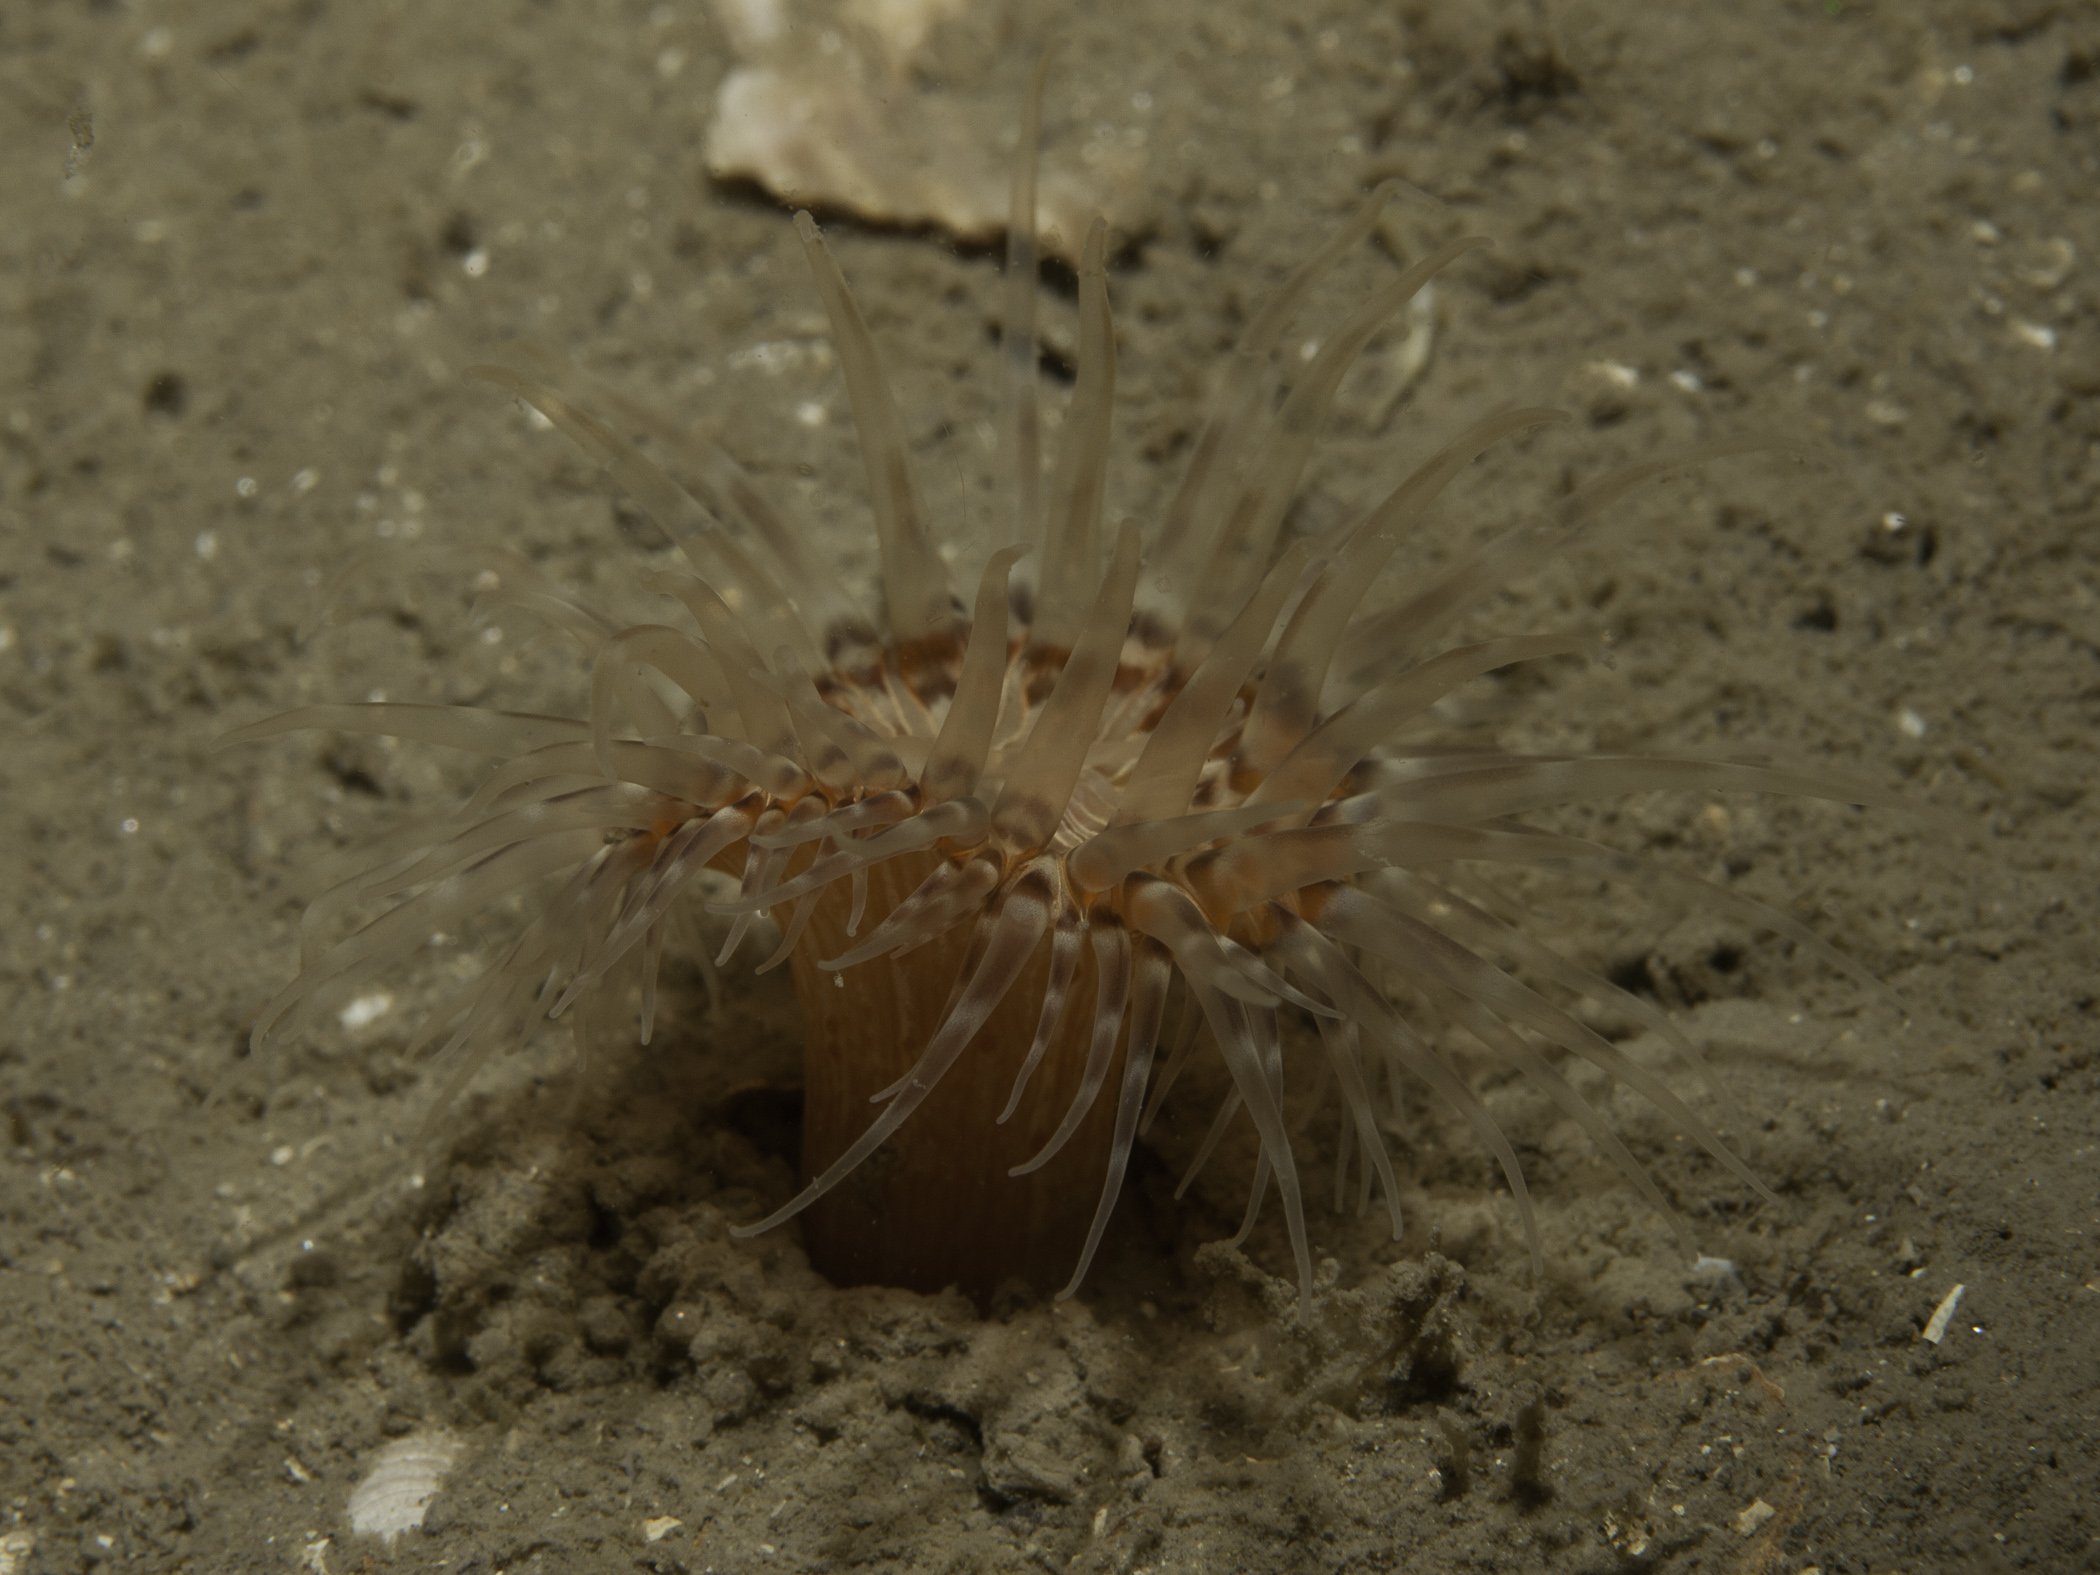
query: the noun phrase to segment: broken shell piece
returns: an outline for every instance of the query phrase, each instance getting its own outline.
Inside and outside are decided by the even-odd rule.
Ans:
[[[1007,220],[1014,94],[1010,82],[986,83],[980,93],[925,87],[914,69],[939,28],[961,21],[967,0],[855,0],[790,8],[772,0],[718,0],[718,7],[741,63],[722,82],[705,141],[705,163],[717,179],[747,180],[796,205],[845,210],[868,222],[909,227],[932,225],[972,245],[988,243],[1003,233]],[[1044,159],[1036,209],[1044,251],[1075,262],[1092,216],[1101,212],[1119,229],[1135,228],[1147,136],[1145,126],[1094,126],[1072,169],[1061,167],[1056,148]]]
[[[464,1448],[463,1442],[448,1432],[438,1430],[415,1433],[381,1449],[371,1471],[351,1493],[348,1505],[353,1532],[378,1535],[389,1545],[401,1532],[421,1527],[429,1501],[437,1494],[443,1478]]]

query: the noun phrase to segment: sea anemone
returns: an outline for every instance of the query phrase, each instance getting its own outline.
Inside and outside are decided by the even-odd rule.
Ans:
[[[1664,1215],[1664,1195],[1561,1063],[1576,1057],[1649,1100],[1751,1189],[1765,1188],[1667,1081],[1574,1015],[1576,998],[1608,1001],[1698,1059],[1666,1015],[1527,936],[1522,910],[1479,878],[1480,867],[1572,867],[1635,887],[1685,879],[1523,818],[1559,805],[1656,789],[1749,789],[1866,801],[1883,795],[1774,766],[1620,755],[1518,754],[1435,736],[1433,711],[1465,682],[1513,664],[1594,650],[1581,632],[1447,641],[1481,600],[1565,546],[1637,484],[1705,456],[1657,460],[1606,476],[1492,540],[1390,607],[1366,612],[1367,591],[1449,482],[1500,438],[1565,416],[1513,407],[1480,418],[1364,512],[1276,548],[1340,380],[1371,337],[1481,238],[1454,240],[1397,274],[1303,357],[1281,355],[1286,327],[1395,194],[1385,186],[1255,315],[1221,370],[1212,413],[1157,524],[1110,523],[1103,502],[1116,367],[1100,220],[1080,253],[1077,381],[1049,477],[1038,450],[1034,159],[1041,72],[1026,101],[1006,260],[1002,539],[955,544],[983,567],[964,603],[928,525],[877,348],[813,219],[795,219],[837,346],[864,460],[884,591],[879,617],[857,605],[807,537],[725,451],[612,395],[562,393],[558,365],[475,369],[562,428],[675,540],[691,569],[642,576],[678,612],[622,627],[518,562],[500,565],[500,591],[577,638],[591,657],[587,716],[394,703],[309,706],[238,731],[236,741],[304,728],[378,733],[478,752],[501,762],[457,813],[386,839],[363,870],[309,908],[302,970],[256,1019],[255,1048],[297,1033],[440,930],[522,892],[548,891],[514,940],[422,1030],[450,1074],[441,1101],[544,1019],[637,1014],[647,1044],[664,948],[697,945],[696,878],[710,866],[738,878],[722,962],[769,916],[781,935],[760,969],[790,964],[806,1033],[801,1191],[747,1234],[800,1217],[812,1263],[836,1281],[988,1292],[1012,1275],[1077,1288],[1100,1244],[1139,1136],[1190,1056],[1214,1046],[1231,1078],[1197,1166],[1244,1107],[1260,1139],[1242,1238],[1274,1185],[1307,1309],[1315,1284],[1287,1097],[1305,1069],[1340,1101],[1335,1201],[1366,1208],[1375,1178],[1397,1238],[1402,1218],[1380,1107],[1416,1083],[1457,1110],[1502,1168],[1538,1264],[1538,1230],[1517,1155],[1457,1059],[1457,1035],[1534,1082]],[[1791,918],[1702,885],[1706,905],[1837,956]],[[334,941],[326,932],[374,900],[386,909]]]

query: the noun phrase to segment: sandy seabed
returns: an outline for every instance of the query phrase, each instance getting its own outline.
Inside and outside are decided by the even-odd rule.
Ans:
[[[1763,1205],[1657,1118],[1618,1106],[1633,1145],[1729,1272],[1701,1273],[1553,1108],[1517,1083],[1488,1089],[1541,1194],[1550,1265],[1537,1286],[1494,1167],[1440,1110],[1398,1123],[1408,1235],[1320,1209],[1313,1226],[1327,1291],[1311,1332],[1289,1324],[1280,1225],[1226,1250],[1252,1154],[1229,1148],[1178,1206],[1172,1178],[1211,1116],[1203,1086],[1170,1103],[1087,1289],[1063,1306],[827,1288],[789,1230],[746,1244],[725,1236],[792,1186],[793,1000],[733,968],[720,1011],[677,969],[659,1042],[580,1087],[550,1035],[451,1113],[434,1152],[409,1146],[431,1090],[402,1047],[479,933],[389,982],[386,1009],[250,1063],[243,1028],[295,967],[297,911],[334,854],[470,780],[438,753],[316,736],[214,753],[225,729],[307,700],[387,696],[532,708],[575,704],[574,666],[552,642],[485,638],[439,548],[497,539],[612,599],[664,544],[562,440],[459,371],[525,333],[671,414],[707,418],[864,581],[872,573],[844,398],[786,213],[706,178],[699,142],[729,56],[712,13],[691,5],[13,4],[0,9],[0,1160],[0,1570],[1776,1571],[2100,1570],[2100,1168],[2094,780],[2100,723],[2100,14],[2049,0],[1664,6],[1637,2],[1073,6],[1050,93],[1050,148],[1111,136],[1144,171],[1112,278],[1122,356],[1119,507],[1155,504],[1218,356],[1256,302],[1379,177],[1398,174],[1451,204],[1396,220],[1400,248],[1460,219],[1500,241],[1442,287],[1429,369],[1398,412],[1367,393],[1342,412],[1300,514],[1309,529],[1500,399],[1567,403],[1576,422],[1509,446],[1457,488],[1422,563],[1629,459],[1750,434],[1808,442],[1820,458],[1739,457],[1647,494],[1488,614],[1499,628],[1601,626],[1618,661],[1497,686],[1527,744],[1785,755],[1857,774],[1943,812],[1937,820],[1787,801],[1643,799],[1580,822],[1601,836],[1805,915],[1899,993],[1881,997],[1766,936],[1595,892],[1560,906],[1555,943],[1675,1011],[1716,1063],[1729,1132],[1780,1199]],[[929,501],[951,530],[989,507],[995,263],[934,233],[836,223],[832,237],[891,365]],[[939,48],[940,79],[1012,104],[1016,22],[986,0]],[[349,1496],[378,1467],[404,1496],[437,1482],[418,1527],[389,1542],[352,1531]],[[301,640],[323,569],[380,548],[339,624]],[[1392,269],[1367,246],[1333,299]],[[1045,340],[1070,343],[1071,303],[1050,299]]]

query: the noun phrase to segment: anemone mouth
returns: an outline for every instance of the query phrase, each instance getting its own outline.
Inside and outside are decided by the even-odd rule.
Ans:
[[[1370,231],[1393,191],[1382,187],[1247,326],[1181,483],[1154,529],[1107,522],[1105,485],[1116,366],[1100,222],[1082,252],[1078,384],[1046,489],[1033,406],[1033,132],[1023,131],[1010,240],[1004,463],[1011,510],[965,604],[926,523],[878,351],[814,222],[796,220],[839,350],[867,473],[884,583],[879,614],[856,605],[814,547],[729,455],[601,389],[573,398],[558,365],[475,369],[559,426],[671,534],[691,569],[644,578],[673,608],[664,621],[623,626],[511,565],[498,590],[573,634],[590,656],[591,706],[580,718],[388,703],[308,707],[240,730],[234,741],[305,727],[377,732],[475,751],[500,762],[457,814],[376,847],[369,867],[308,910],[300,972],[256,1020],[255,1047],[292,1035],[430,934],[521,889],[552,889],[506,950],[423,1029],[449,1070],[439,1106],[494,1054],[640,974],[639,1038],[652,1037],[657,959],[687,936],[695,877],[711,866],[739,879],[718,963],[749,947],[760,914],[781,931],[760,970],[791,964],[810,1037],[803,1190],[745,1234],[806,1214],[813,1259],[836,1278],[979,1290],[1052,1259],[1069,1296],[1093,1262],[1139,1136],[1199,1044],[1214,1047],[1231,1081],[1196,1165],[1244,1108],[1260,1139],[1242,1239],[1272,1185],[1280,1198],[1305,1307],[1314,1294],[1303,1190],[1286,1112],[1285,1016],[1315,1025],[1317,1080],[1342,1106],[1335,1201],[1366,1210],[1375,1183],[1398,1238],[1399,1188],[1380,1121],[1381,1087],[1422,1086],[1457,1110],[1502,1167],[1537,1264],[1540,1239],[1521,1165],[1449,1050],[1462,1037],[1533,1081],[1661,1213],[1669,1202],[1562,1063],[1584,1061],[1649,1100],[1751,1189],[1763,1185],[1664,1079],[1579,1020],[1576,998],[1609,999],[1698,1059],[1666,1015],[1534,942],[1491,872],[1558,864],[1637,884],[1688,880],[1523,820],[1555,805],[1658,789],[1745,789],[1892,803],[1877,790],[1777,767],[1652,757],[1524,755],[1439,744],[1422,724],[1453,689],[1492,670],[1590,650],[1580,633],[1448,642],[1482,598],[1568,544],[1638,484],[1703,456],[1635,465],[1501,534],[1394,608],[1364,613],[1365,594],[1453,477],[1501,438],[1566,417],[1539,407],[1502,410],[1473,423],[1369,510],[1278,552],[1277,539],[1342,376],[1376,330],[1482,239],[1457,240],[1397,273],[1300,362],[1277,351],[1311,289]],[[1703,886],[1700,899],[1852,966],[1790,917]],[[333,941],[326,934],[373,901],[385,910]]]

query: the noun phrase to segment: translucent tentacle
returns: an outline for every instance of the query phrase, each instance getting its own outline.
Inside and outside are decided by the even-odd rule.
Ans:
[[[1061,1020],[1076,972],[1087,923],[1079,911],[1068,907],[1061,912],[1053,931],[1051,962],[1033,1039],[1015,1078],[1007,1104],[996,1119],[1000,1125],[1008,1121],[1018,1107],[1030,1078],[1043,1058]]]
[[[1496,440],[1524,427],[1567,422],[1567,413],[1554,409],[1526,408],[1493,413],[1468,427],[1355,524],[1339,527],[1340,549],[1318,582],[1298,604],[1268,664],[1234,758],[1234,772],[1266,774],[1316,722],[1330,664],[1361,601],[1410,530],[1446,485]]]
[[[1373,950],[1402,964],[1412,978],[1428,976],[1458,994],[1586,1059],[1647,1098],[1736,1176],[1772,1202],[1776,1196],[1662,1080],[1595,1033],[1499,969],[1481,960],[1439,929],[1389,907],[1361,892],[1343,891],[1322,912],[1323,925],[1338,939]]]
[[[1077,783],[1117,671],[1118,658],[1128,626],[1139,561],[1139,534],[1135,525],[1127,522],[1120,533],[1116,554],[1092,614],[1007,777],[992,813],[992,833],[1011,850],[1045,846],[1063,815]]]
[[[933,873],[872,932],[865,943],[818,965],[827,970],[840,971],[891,952],[908,949],[940,935],[977,909],[999,883],[999,871],[989,860],[975,859],[962,866],[944,865]]]
[[[1076,885],[1085,892],[1107,891],[1136,871],[1205,844],[1240,833],[1293,812],[1278,805],[1266,804],[1203,812],[1140,824],[1114,825],[1079,845],[1070,856],[1068,869]]]
[[[695,618],[719,666],[748,741],[771,754],[792,758],[799,754],[798,740],[785,703],[774,693],[750,677],[754,670],[763,670],[758,651],[740,621],[713,587],[694,576],[656,571],[640,576],[645,588],[662,591],[679,599]]]
[[[701,753],[687,747],[688,734],[645,742],[612,740],[609,749],[612,775],[616,780],[636,784],[701,807],[716,807],[745,794],[745,789]],[[559,786],[562,778],[578,778],[576,785],[601,783],[604,777],[594,745],[587,738],[577,743],[548,745],[497,768],[460,813],[461,820],[512,805],[514,792],[528,797],[539,789]]]
[[[639,1043],[646,1047],[651,1043],[656,1010],[659,966],[666,926],[660,918],[645,934],[640,968],[642,997],[638,1024]]]
[[[949,842],[959,849],[981,843],[989,827],[989,810],[976,798],[962,798],[935,805],[898,825],[853,844],[847,851],[869,863],[941,841]]]
[[[798,900],[787,924],[783,926],[782,938],[775,951],[754,970],[757,975],[772,971],[790,958],[815,914],[817,902],[813,899]]]
[[[607,776],[615,774],[611,757],[613,702],[616,698],[643,738],[673,736],[679,731],[677,716],[640,678],[635,668],[643,663],[667,674],[697,706],[718,705],[724,692],[720,672],[688,635],[663,625],[637,625],[622,630],[602,644],[592,664],[591,739],[600,767]]]
[[[1284,603],[1310,560],[1310,546],[1301,542],[1287,549],[1154,725],[1111,823],[1119,827],[1181,815],[1187,810],[1228,708],[1254,669]]]
[[[940,559],[925,528],[892,394],[869,331],[813,218],[799,211],[794,218],[811,271],[831,323],[860,443],[881,554],[891,636],[898,642],[919,642],[944,632],[961,614]]]
[[[602,831],[645,830],[659,824],[688,818],[691,807],[639,786],[622,783],[575,790],[478,822],[456,836],[430,848],[416,863],[388,877],[372,880],[358,894],[370,898],[390,896],[431,879],[489,850],[565,831],[592,828]]]
[[[1096,924],[1089,934],[1096,961],[1096,1000],[1089,1053],[1075,1097],[1058,1128],[1038,1154],[1009,1172],[1013,1177],[1029,1174],[1047,1164],[1069,1140],[1092,1107],[1106,1079],[1123,1022],[1131,985],[1131,943],[1129,931],[1120,925]]]
[[[894,789],[909,780],[909,774],[889,741],[843,711],[824,703],[807,673],[797,666],[787,665],[780,674],[753,669],[751,679],[778,694],[788,706],[812,762],[825,743],[837,749],[850,764],[852,773],[845,785],[877,792]],[[783,649],[776,657],[791,663],[791,654]]]
[[[1191,996],[1185,994],[1174,1043],[1158,1080],[1147,1099],[1140,1123],[1140,1135],[1147,1133],[1185,1064],[1204,1021],[1203,1015]]]
[[[1313,1299],[1312,1267],[1301,1189],[1280,1106],[1271,1096],[1267,1071],[1248,1024],[1245,1004],[1201,983],[1191,982],[1192,994],[1204,1009],[1239,1094],[1251,1113],[1283,1201],[1288,1231],[1301,1289],[1300,1322],[1310,1323]]]
[[[1212,1123],[1184,1171],[1173,1194],[1176,1201],[1182,1200],[1220,1144],[1233,1119],[1243,1106],[1244,1101],[1238,1090],[1230,1089],[1213,1117]]]
[[[774,883],[779,868],[791,858],[791,854],[762,847],[755,838],[786,823],[786,812],[773,805],[762,811],[754,821],[750,840],[747,844],[744,867],[740,883],[740,895],[749,899]],[[737,914],[715,959],[717,967],[726,965],[740,946],[744,937],[763,909],[752,907]]]
[[[1004,303],[1001,334],[1002,392],[999,432],[1000,475],[1013,489],[1012,544],[1022,552],[1033,550],[1041,540],[1041,461],[1036,389],[1036,309],[1038,284],[1036,175],[1043,89],[1049,61],[1047,49],[1036,61],[1025,92],[1012,173],[1003,283]]]
[[[1250,803],[1296,799],[1317,804],[1325,800],[1351,768],[1406,719],[1420,713],[1462,683],[1503,666],[1591,649],[1594,642],[1572,635],[1541,635],[1496,640],[1450,650],[1384,683],[1345,706],[1303,738],[1249,796]]]
[[[1180,485],[1169,504],[1158,536],[1156,558],[1167,588],[1163,598],[1172,622],[1177,625],[1202,569],[1196,527],[1207,511],[1202,506],[1220,477],[1241,455],[1249,425],[1258,417],[1256,395],[1264,379],[1270,358],[1295,312],[1318,282],[1330,272],[1343,254],[1368,236],[1401,184],[1389,180],[1377,186],[1353,216],[1264,303],[1247,326],[1227,363],[1207,420]]]
[[[1473,1090],[1406,1022],[1379,991],[1342,952],[1311,923],[1285,913],[1279,917],[1278,945],[1293,966],[1332,998],[1364,1032],[1381,1042],[1390,1063],[1420,1080],[1461,1114],[1499,1163],[1511,1190],[1530,1251],[1534,1280],[1543,1274],[1543,1252],[1533,1204],[1514,1148]]]
[[[909,793],[891,791],[832,810],[793,827],[767,834],[754,834],[754,844],[768,848],[789,848],[835,836],[844,848],[851,833],[872,827],[893,825],[912,816],[916,807]]]
[[[293,1034],[320,1010],[330,988],[341,985],[353,972],[373,968],[422,944],[429,934],[460,915],[475,910],[512,888],[582,861],[604,846],[603,832],[585,828],[513,844],[489,854],[413,896],[335,944],[315,967],[297,977],[259,1013],[251,1034],[251,1048],[258,1052],[274,1037]]]
[[[1602,755],[1596,756],[1497,756],[1479,763],[1419,761],[1419,778],[1380,789],[1378,796],[1396,811],[1414,819],[1478,822],[1596,798],[1617,798],[1648,791],[1730,790],[1797,795],[1845,803],[1903,807],[1900,796],[1866,783],[1830,775],[1767,766],[1671,757]]]
[[[1165,1008],[1172,972],[1170,957],[1154,942],[1140,938],[1134,945],[1133,986],[1123,1075],[1099,1203],[1072,1278],[1057,1296],[1058,1301],[1071,1297],[1083,1280],[1097,1251],[1121,1189],[1137,1134],[1138,1121]]]
[[[1409,269],[1366,302],[1322,346],[1278,413],[1269,437],[1254,458],[1247,487],[1229,514],[1220,511],[1221,524],[1202,557],[1204,572],[1175,650],[1177,667],[1193,667],[1262,570],[1341,378],[1377,328],[1411,301],[1443,269],[1468,252],[1491,244],[1485,237],[1473,236],[1451,242]]]
[[[1387,1202],[1394,1241],[1403,1236],[1403,1222],[1397,1181],[1379,1128],[1370,1092],[1362,1076],[1357,1025],[1351,1021],[1335,1022],[1322,1018],[1319,1022],[1323,1045],[1342,1089],[1347,1118],[1342,1125],[1343,1134],[1353,1134],[1364,1161],[1361,1175],[1366,1192],[1374,1171]],[[1346,1150],[1337,1160],[1337,1208],[1339,1212],[1347,1170]],[[1359,1194],[1359,1213],[1363,1205],[1364,1193]]]
[[[588,738],[588,724],[578,719],[457,706],[397,702],[306,705],[230,730],[215,741],[215,747],[230,747],[293,731],[322,730],[390,736],[498,757],[512,757],[551,745]]]
[[[1722,457],[1758,451],[1773,446],[1760,443],[1731,443],[1697,449],[1675,457],[1627,467],[1595,481],[1559,505],[1548,520],[1509,531],[1476,551],[1431,587],[1405,603],[1358,622],[1346,637],[1338,659],[1349,686],[1360,687],[1431,646],[1467,609],[1520,574],[1569,545],[1594,518],[1642,483]]]
[[[776,799],[798,800],[814,790],[815,781],[792,760],[764,751],[742,740],[708,735],[683,734],[648,742],[688,752],[734,773]]]
[[[656,864],[630,900],[630,908],[606,935],[591,966],[566,990],[548,1015],[558,1017],[582,990],[595,983],[659,919],[690,881],[711,859],[749,832],[753,816],[733,809],[702,820],[689,821],[666,839]]]
[[[628,440],[539,380],[500,366],[470,366],[465,377],[495,383],[529,403],[596,461],[681,547],[696,564],[722,579],[768,628],[768,638],[785,639],[814,663],[823,659],[812,634],[795,613],[793,602],[769,572],[749,557],[726,533],[716,528],[704,509]]]
[[[985,568],[977,594],[974,617],[955,691],[921,777],[922,799],[930,806],[973,793],[991,750],[1007,662],[1008,580],[1013,565],[1026,549],[1012,546],[995,554]]]
[[[879,636],[819,554],[811,550],[802,533],[790,525],[754,479],[734,457],[701,434],[679,426],[651,408],[607,386],[530,341],[518,341],[515,349],[539,368],[550,384],[567,378],[583,388],[598,407],[610,411],[669,450],[664,468],[690,497],[716,517],[716,523],[752,540],[765,560],[768,576],[805,612],[806,625],[820,635],[824,655],[835,667],[858,672],[879,644]]]
[[[1274,1011],[1255,1009],[1246,1013],[1249,1028],[1269,1085],[1270,1094],[1280,1111],[1283,1104],[1283,1092],[1280,1041]],[[1240,1248],[1250,1236],[1258,1220],[1260,1206],[1275,1166],[1265,1150],[1259,1155],[1242,1222],[1229,1244]]]
[[[1661,1007],[1568,960],[1509,921],[1472,902],[1444,884],[1404,869],[1387,869],[1376,877],[1376,888],[1422,922],[1433,922],[1469,946],[1490,948],[1579,996],[1614,1005],[1666,1039],[1700,1076],[1710,1094],[1719,1097],[1698,1049]]]
[[[1227,937],[1218,934],[1192,900],[1177,887],[1155,878],[1137,877],[1125,884],[1123,910],[1130,925],[1165,944],[1192,985],[1199,984],[1257,1007],[1272,1008],[1285,999],[1317,1014],[1331,1015],[1332,1009],[1300,993],[1266,967],[1257,956]]]
[[[1115,350],[1105,282],[1106,223],[1096,217],[1086,238],[1079,267],[1079,342],[1076,380],[1063,431],[1040,570],[1041,584],[1030,635],[1030,646],[1048,650],[1071,646],[1082,628],[1100,581],[1101,524],[1115,377]]]

